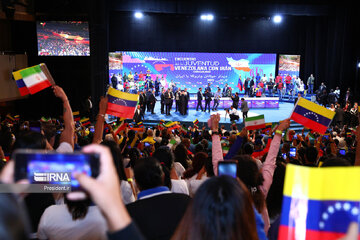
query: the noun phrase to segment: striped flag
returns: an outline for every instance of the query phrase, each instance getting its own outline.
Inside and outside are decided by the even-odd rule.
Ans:
[[[80,121],[80,112],[78,111],[74,111],[73,114],[74,121]]]
[[[87,126],[91,124],[90,119],[88,118],[82,118],[80,121],[80,122],[83,126]]]
[[[48,78],[44,72],[43,71],[40,64],[32,67],[27,68],[14,72],[13,73],[14,78],[19,89],[20,95],[23,96],[30,94],[34,94],[42,90],[51,86],[51,84]]]
[[[136,107],[138,103],[139,95],[137,94],[132,94],[120,91],[110,87],[107,94],[108,100],[108,107],[106,113],[114,116],[121,117],[128,119],[132,119],[134,115]]]
[[[197,120],[196,118],[193,122],[194,125],[197,125],[199,122],[198,118]]]
[[[265,122],[264,115],[260,115],[258,116],[257,116],[245,118],[245,126],[247,130],[252,130],[265,128]]]
[[[120,122],[120,123],[114,130],[115,135],[119,134],[120,132],[126,128],[127,124],[128,123],[126,123],[124,121]]]

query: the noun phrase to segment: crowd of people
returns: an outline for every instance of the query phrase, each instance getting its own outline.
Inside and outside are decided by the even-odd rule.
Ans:
[[[116,134],[113,125],[104,123],[107,106],[107,98],[101,98],[99,102],[99,111],[94,123],[86,126],[79,124],[75,124],[70,103],[66,94],[60,86],[53,86],[54,95],[62,101],[63,113],[61,119],[42,121],[40,131],[34,131],[30,122],[20,117],[11,121],[3,119],[0,131],[1,183],[14,183],[14,161],[11,156],[16,149],[54,150],[59,153],[78,151],[86,153],[97,153],[100,157],[100,172],[96,179],[81,173],[73,173],[86,193],[73,192],[64,194],[36,193],[16,195],[9,193],[0,193],[0,239],[27,239],[31,238],[44,239],[277,239],[282,204],[284,177],[287,164],[294,164],[312,167],[347,166],[360,165],[360,129],[353,128],[341,121],[333,126],[323,135],[304,129],[301,134],[289,129],[290,119],[283,120],[276,129],[262,129],[249,131],[245,128],[239,129],[234,123],[229,130],[219,124],[220,118],[218,114],[210,116],[206,126],[200,127],[182,124],[180,128],[172,129],[160,124],[156,126],[134,130],[128,127]],[[224,175],[218,177],[218,164],[223,161],[234,161],[237,167],[236,178]],[[291,154],[291,148],[296,148],[296,155]]]

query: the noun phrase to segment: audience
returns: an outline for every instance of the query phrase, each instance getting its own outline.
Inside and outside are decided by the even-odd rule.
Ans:
[[[65,195],[42,193],[22,194],[18,196],[0,192],[0,239],[27,239],[31,238],[46,239],[259,239],[277,239],[281,212],[285,171],[287,163],[311,167],[356,166],[360,165],[360,128],[354,129],[358,122],[353,117],[358,115],[356,104],[350,113],[352,117],[346,125],[340,117],[329,129],[326,134],[319,134],[304,128],[301,133],[292,132],[292,141],[283,135],[290,125],[290,119],[283,120],[275,130],[267,131],[242,129],[235,125],[228,129],[224,126],[219,127],[220,115],[212,115],[209,120],[209,127],[200,129],[195,127],[182,125],[182,130],[172,131],[160,125],[138,131],[128,126],[116,134],[112,124],[105,124],[104,116],[107,108],[107,98],[101,98],[95,124],[88,126],[74,122],[72,111],[68,98],[61,87],[53,86],[54,96],[62,101],[63,114],[60,119],[41,120],[40,129],[36,130],[30,127],[33,122],[26,119],[10,120],[6,118],[0,123],[0,183],[14,183],[14,162],[11,158],[12,153],[17,149],[54,150],[60,153],[70,153],[76,149],[88,153],[97,153],[100,157],[100,175],[95,179],[80,173],[73,173],[86,193],[72,192]],[[232,160],[237,162],[237,179],[223,176],[218,177],[218,162]],[[296,148],[296,156],[290,155],[291,148]],[[339,105],[335,104],[335,113]]]

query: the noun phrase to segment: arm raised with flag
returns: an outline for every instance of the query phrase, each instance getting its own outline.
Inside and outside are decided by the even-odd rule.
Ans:
[[[107,108],[108,98],[106,97],[102,97],[100,98],[99,107],[99,111],[97,116],[97,120],[95,126],[95,130],[93,139],[93,143],[100,144],[102,141],[102,137],[104,129],[104,124],[105,116]]]
[[[69,144],[72,148],[72,152],[74,148],[74,127],[75,129],[72,111],[68,98],[66,94],[62,88],[56,85],[52,87],[55,96],[61,99],[63,103],[63,111],[64,129],[60,137],[60,144],[57,150],[57,151],[61,152],[63,151],[67,152],[70,151],[70,148],[65,146],[64,142],[65,143]]]

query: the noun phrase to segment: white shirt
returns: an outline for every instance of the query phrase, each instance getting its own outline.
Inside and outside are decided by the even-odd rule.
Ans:
[[[267,82],[267,77],[265,76],[266,77],[262,77],[262,80],[264,84]]]
[[[180,193],[184,194],[189,195],[189,190],[187,184],[185,180],[177,180],[171,179],[172,188],[171,186],[171,192],[176,193]]]
[[[238,115],[237,110],[234,108],[230,110],[230,114],[233,114]]]
[[[122,199],[125,205],[131,203],[135,201],[135,197],[132,190],[130,183],[128,181],[122,180],[120,186],[121,187]]]
[[[56,152],[61,153],[70,153],[74,152],[74,150],[72,146],[67,142],[61,142],[56,150]]]
[[[196,174],[190,178],[185,180],[187,183],[189,191],[190,197],[193,197],[195,194],[197,190],[201,185],[203,183],[208,179],[210,178],[205,175],[205,174],[200,178],[202,179],[196,179],[198,175],[199,174]]]
[[[176,173],[180,179],[182,177],[184,172],[185,172],[185,168],[183,167],[181,163],[177,162],[174,162],[174,168],[176,172]]]
[[[106,240],[107,238],[106,233],[107,229],[107,225],[105,220],[103,216],[97,206],[89,206],[87,215],[83,219],[73,220],[71,215],[68,210],[67,205],[53,205],[47,208],[44,212],[40,220],[37,235],[38,239],[47,239],[56,240],[60,239],[95,240]]]

